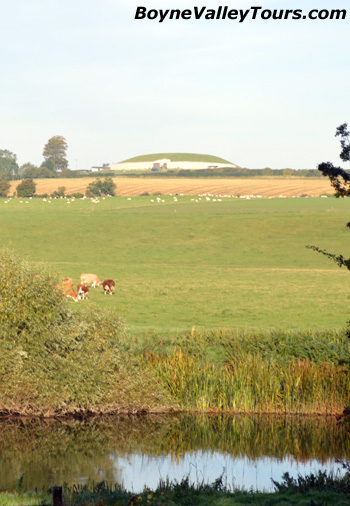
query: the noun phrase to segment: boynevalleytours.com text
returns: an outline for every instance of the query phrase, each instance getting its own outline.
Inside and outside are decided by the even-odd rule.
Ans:
[[[135,14],[135,20],[153,20],[160,23],[170,20],[232,20],[241,23],[248,20],[316,20],[345,20],[347,15],[347,9],[312,9],[308,11],[303,11],[303,9],[266,9],[261,6],[253,6],[247,9],[235,9],[228,6],[219,6],[215,8],[208,8],[205,6],[198,7],[198,6],[186,9],[149,9],[143,6],[137,6]]]

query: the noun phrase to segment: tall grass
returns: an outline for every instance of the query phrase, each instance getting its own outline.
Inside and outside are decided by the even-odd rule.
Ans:
[[[264,338],[260,332],[260,341],[256,344],[257,334],[225,334],[212,332],[210,335],[190,334],[171,351],[165,353],[145,351],[145,356],[167,386],[172,396],[185,408],[201,411],[245,412],[254,413],[340,413],[349,400],[350,384],[348,344],[344,336],[329,336],[327,344],[326,334],[313,335],[313,344],[324,344],[320,351],[305,341],[305,334],[295,338],[294,347],[291,342],[291,334],[281,334],[278,346],[273,344],[276,334],[265,334]],[[284,349],[284,354],[280,354],[280,349]]]

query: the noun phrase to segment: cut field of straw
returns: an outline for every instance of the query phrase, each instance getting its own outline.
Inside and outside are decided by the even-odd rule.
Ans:
[[[334,194],[329,182],[325,179],[317,179],[293,178],[287,179],[281,178],[220,178],[216,179],[202,178],[191,179],[183,178],[140,178],[117,177],[113,179],[117,186],[116,192],[117,196],[135,196],[147,193],[151,195],[156,194],[173,194],[198,195],[203,193],[237,195],[260,195],[264,197],[275,197],[284,196],[288,197],[309,196],[317,197],[323,194]],[[94,179],[90,178],[78,178],[76,179],[41,179],[35,180],[37,185],[36,190],[37,194],[50,194],[63,185],[66,189],[66,194],[79,192],[84,193],[87,187]],[[11,183],[11,193],[16,190],[19,180]]]

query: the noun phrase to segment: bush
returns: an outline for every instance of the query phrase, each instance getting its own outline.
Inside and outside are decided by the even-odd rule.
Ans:
[[[11,186],[11,184],[6,180],[1,180],[0,183],[0,197],[7,197],[8,192]]]
[[[86,192],[86,196],[89,197],[108,196],[106,195],[115,196],[116,185],[111,177],[105,177],[107,178],[97,180],[90,183],[87,187]]]
[[[77,199],[85,197],[84,196],[84,194],[80,192],[75,192],[77,193],[73,193],[69,196],[75,198]]]
[[[56,198],[65,197],[65,195],[66,187],[62,186],[61,186],[51,194],[52,199],[53,198]]]
[[[57,278],[42,265],[35,265],[20,259],[10,250],[0,250],[0,291],[1,295],[0,314],[0,413],[40,414],[58,414],[82,412],[137,411],[162,405],[161,400],[164,394],[151,373],[146,371],[140,360],[127,354],[122,321],[115,315],[105,314],[90,307],[84,312],[70,311],[70,301],[57,289]]]
[[[36,183],[32,180],[34,179],[24,179],[16,188],[17,192],[17,196],[25,198],[34,196],[36,191]]]

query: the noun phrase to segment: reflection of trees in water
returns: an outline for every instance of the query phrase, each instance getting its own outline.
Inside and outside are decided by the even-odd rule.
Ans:
[[[12,488],[23,472],[25,488],[37,487],[42,488],[58,483],[78,483],[80,478],[98,481],[105,480],[112,483],[121,476],[118,466],[118,457],[134,453],[156,456],[171,454],[176,461],[187,452],[199,450],[206,451],[217,451],[236,457],[246,456],[252,460],[264,456],[279,458],[292,456],[299,461],[314,459],[324,462],[330,458],[350,458],[350,439],[344,427],[338,426],[334,417],[319,417],[229,416],[182,415],[132,417],[126,416],[80,422],[73,420],[64,421],[11,419],[0,422],[0,487]]]

